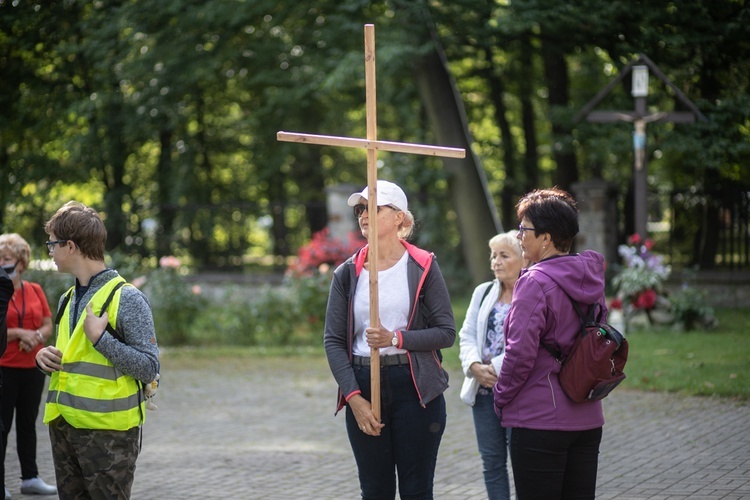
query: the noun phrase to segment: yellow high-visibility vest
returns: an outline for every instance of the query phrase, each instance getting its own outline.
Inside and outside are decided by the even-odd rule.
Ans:
[[[62,369],[51,374],[43,421],[46,425],[61,415],[72,427],[84,429],[127,430],[142,424],[145,419],[145,399],[142,393],[142,386],[137,380],[115,368],[109,360],[95,349],[84,333],[83,323],[87,313],[85,308],[71,335],[70,330],[70,301],[68,301],[59,323],[56,346],[62,353]],[[94,314],[101,315],[101,310],[108,296],[117,285],[125,280],[119,276],[112,279],[96,292],[90,301]],[[107,310],[109,324],[115,328],[122,289],[116,289]]]

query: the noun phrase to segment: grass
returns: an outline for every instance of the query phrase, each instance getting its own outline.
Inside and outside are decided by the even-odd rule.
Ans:
[[[675,392],[692,395],[729,397],[742,400],[750,400],[750,370],[747,365],[750,358],[750,312],[742,309],[716,310],[720,325],[713,331],[678,332],[666,327],[634,331],[627,336],[630,346],[629,357],[625,371],[628,377],[623,383],[623,387],[645,390]]]
[[[650,391],[664,391],[696,396],[718,396],[748,401],[750,396],[750,311],[743,309],[720,309],[715,312],[720,324],[715,330],[686,332],[675,331],[670,327],[663,327],[630,331],[628,336],[629,346],[629,356],[625,371],[627,378],[620,387]],[[448,369],[460,369],[458,339],[453,347],[444,351],[444,363]],[[453,305],[458,329],[462,326],[468,301],[456,300]]]
[[[665,391],[697,396],[714,396],[750,401],[750,370],[747,365],[750,358],[750,309],[717,309],[716,314],[720,325],[711,331],[680,332],[664,327],[630,331],[628,337],[630,346],[628,362],[625,369],[627,376],[621,387],[649,391]],[[162,357],[164,368],[191,366],[203,368],[220,366],[232,370],[242,369],[250,364],[272,367],[281,362],[288,363],[291,358],[303,366],[325,366],[323,347],[272,347],[202,346],[198,348],[165,348]],[[460,371],[458,338],[452,348],[442,351],[446,369],[454,373]],[[469,300],[454,300],[454,311],[458,329],[462,325]],[[452,384],[461,383],[453,377]]]

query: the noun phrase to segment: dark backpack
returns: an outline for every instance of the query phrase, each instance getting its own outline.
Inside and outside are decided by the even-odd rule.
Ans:
[[[588,316],[584,315],[579,304],[568,296],[581,320],[580,334],[569,353],[565,355],[546,344],[542,344],[562,366],[559,375],[559,382],[566,395],[572,400],[578,403],[603,399],[627,377],[623,372],[628,356],[628,343],[622,334],[610,325],[600,322],[602,313],[601,305],[597,303],[590,306]]]

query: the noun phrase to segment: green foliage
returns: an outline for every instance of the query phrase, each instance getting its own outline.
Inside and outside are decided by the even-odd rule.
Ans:
[[[192,326],[199,314],[207,309],[208,304],[197,288],[190,286],[179,273],[178,268],[168,267],[161,267],[148,274],[142,289],[144,293],[149,299],[151,305],[158,342],[164,345],[184,345],[192,342],[191,333],[193,333]]]
[[[288,256],[321,226],[325,188],[339,182],[364,183],[363,153],[331,147],[304,148],[275,141],[277,129],[364,137],[362,26],[367,21],[378,26],[378,134],[381,139],[429,143],[438,138],[425,121],[425,106],[413,82],[414,61],[434,49],[429,33],[443,46],[465,114],[473,151],[486,170],[490,192],[502,205],[507,220],[520,193],[555,182],[559,148],[574,149],[580,164],[572,166],[571,179],[600,175],[627,191],[632,170],[632,123],[610,125],[578,123],[567,138],[552,132],[552,123],[570,130],[570,118],[640,52],[646,54],[711,120],[690,125],[648,124],[649,181],[667,189],[707,184],[706,171],[718,172],[721,180],[748,182],[750,94],[750,26],[744,1],[704,0],[632,4],[605,0],[484,2],[468,1],[365,2],[358,0],[215,2],[125,0],[118,2],[4,2],[0,11],[0,138],[0,224],[22,234],[39,247],[43,241],[42,223],[63,203],[74,198],[103,210],[110,233],[109,248],[143,256],[180,255],[202,266],[240,266],[247,255]],[[460,245],[482,245],[486,242],[462,241],[446,194],[452,181],[440,160],[385,154],[380,157],[383,176],[407,183],[430,209],[417,212],[425,228],[420,245],[432,249],[460,279]],[[675,94],[651,79],[648,109],[675,110]],[[626,78],[602,104],[602,109],[629,110],[633,104]],[[566,101],[552,104],[551,94],[563,89]],[[550,47],[560,57],[551,60]]]
[[[707,294],[705,290],[690,286],[684,286],[669,295],[670,311],[675,322],[681,325],[684,330],[688,331],[696,329],[707,329],[713,326],[715,320],[714,315],[714,310],[707,302]]]
[[[322,346],[324,319],[330,281],[330,274],[317,274],[313,276],[288,278],[282,286],[265,285],[251,289],[234,286],[229,287],[217,297],[205,297],[205,302],[189,324],[183,324],[185,341],[191,345],[226,345],[271,347],[276,346]]]
[[[670,311],[676,324],[686,331],[697,329],[708,330],[716,327],[718,322],[714,314],[714,309],[708,303],[708,295],[706,290],[698,287],[695,282],[697,268],[695,269],[687,269],[682,272],[683,281],[680,287],[675,291],[669,294]]]
[[[22,278],[28,281],[38,283],[44,291],[54,318],[59,299],[75,282],[74,278],[70,274],[61,273],[55,270],[48,270],[30,269],[23,273]]]
[[[205,307],[198,311],[194,321],[188,326],[191,345],[202,346],[214,345],[237,346],[246,346],[257,345],[256,329],[257,321],[254,307],[252,307],[246,293],[238,287],[232,286],[227,288],[218,298],[207,298]]]

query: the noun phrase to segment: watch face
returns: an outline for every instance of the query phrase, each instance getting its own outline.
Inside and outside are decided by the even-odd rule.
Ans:
[[[397,346],[398,344],[398,337],[395,333],[393,338],[391,342],[393,346]]]

